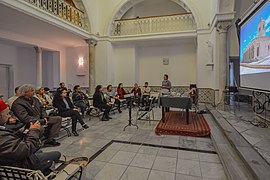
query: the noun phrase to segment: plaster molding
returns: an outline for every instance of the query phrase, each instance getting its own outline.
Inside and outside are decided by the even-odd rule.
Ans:
[[[236,12],[231,12],[229,13],[217,13],[213,19],[211,23],[211,27],[210,30],[213,31],[213,29],[217,27],[217,25],[219,22],[223,22],[230,21],[230,22],[234,19],[235,15]]]

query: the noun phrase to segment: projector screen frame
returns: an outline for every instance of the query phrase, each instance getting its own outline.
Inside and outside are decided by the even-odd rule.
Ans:
[[[240,44],[240,34],[241,28],[247,21],[251,19],[254,14],[256,14],[268,1],[270,4],[270,0],[263,0],[259,1],[255,1],[251,7],[244,13],[244,17],[242,18],[237,19],[236,23],[235,23],[237,31],[239,46],[239,62],[240,60],[241,47]],[[270,89],[264,89],[249,87],[242,86],[241,81],[241,73],[239,73],[239,89],[249,90],[252,91],[256,91],[260,92],[269,93],[270,91]],[[240,64],[239,67],[240,69]]]

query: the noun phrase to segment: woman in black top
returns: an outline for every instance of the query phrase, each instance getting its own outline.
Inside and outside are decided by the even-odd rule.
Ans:
[[[85,129],[89,128],[87,124],[85,124],[82,118],[82,117],[77,109],[75,109],[69,97],[67,97],[67,91],[64,89],[59,89],[56,94],[53,100],[53,103],[54,107],[58,109],[59,113],[60,116],[65,117],[71,117],[72,121],[72,134],[73,132],[74,136],[78,136],[78,134],[76,130],[76,125],[78,120],[81,125]]]
[[[103,116],[101,120],[103,121],[107,121],[112,118],[110,117],[109,116],[109,112],[111,108],[111,106],[107,104],[107,102],[102,91],[103,89],[102,85],[97,85],[99,86],[96,86],[95,92],[93,96],[93,106],[98,108],[103,111],[104,111],[104,112]]]

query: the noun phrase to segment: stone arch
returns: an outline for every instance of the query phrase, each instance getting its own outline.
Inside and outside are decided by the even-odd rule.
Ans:
[[[116,20],[121,19],[121,18],[130,8],[139,3],[145,0],[127,0],[119,5],[116,9],[113,14],[114,14],[108,24],[106,30],[107,34],[110,34],[113,22]],[[183,8],[188,12],[192,13],[193,16],[195,20],[197,27],[197,28],[201,27],[201,22],[200,17],[196,11],[197,10],[193,9],[191,5],[186,2],[186,0],[169,0],[173,2],[174,2]]]

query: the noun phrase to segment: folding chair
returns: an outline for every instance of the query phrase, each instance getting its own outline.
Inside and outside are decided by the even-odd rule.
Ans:
[[[40,170],[33,170],[21,168],[8,166],[0,166],[0,179],[5,180],[30,180],[45,180],[47,179]]]
[[[149,121],[150,124],[150,120],[151,121],[155,121],[154,118],[154,111],[153,111],[155,100],[156,102],[156,97],[153,97],[149,98],[148,104],[147,101],[145,106],[142,106],[140,105],[137,112],[136,117],[136,123],[137,125],[137,121],[140,120],[145,121]],[[152,117],[153,119],[151,120],[151,114],[152,112]]]

